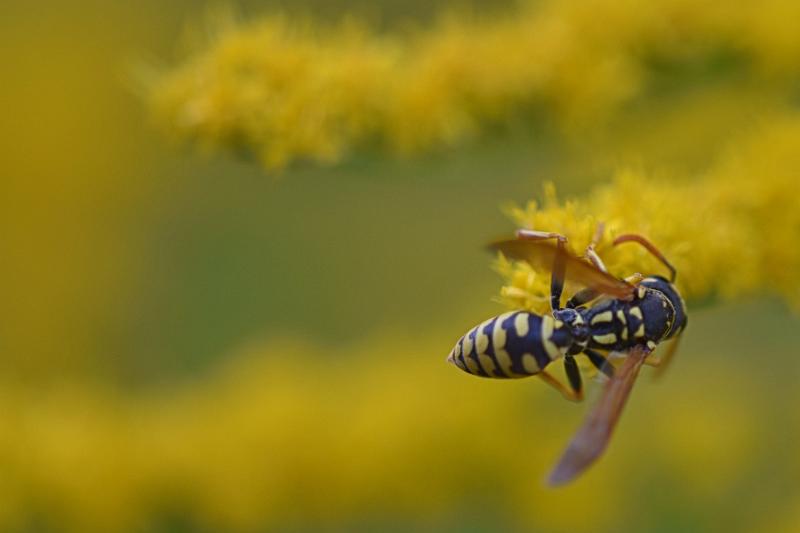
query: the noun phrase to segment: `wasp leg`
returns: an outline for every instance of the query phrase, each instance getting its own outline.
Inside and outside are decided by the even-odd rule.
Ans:
[[[592,240],[586,249],[585,256],[597,269],[604,272],[608,272],[604,263],[595,250],[596,247],[602,237],[604,230],[604,225],[601,221],[598,225]],[[574,308],[587,303],[600,295],[596,291],[590,288],[585,288],[574,294],[566,303],[566,308]]]
[[[604,272],[608,272],[604,263],[595,250],[597,245],[601,239],[605,228],[604,223],[599,222],[594,235],[586,250],[585,257],[589,259],[595,267]]]
[[[579,306],[583,305],[593,300],[600,295],[594,290],[590,288],[585,288],[575,293],[567,302],[565,306],[567,308],[575,308]]]
[[[645,365],[650,366],[655,368],[659,368],[662,366],[663,362],[663,358],[657,357],[650,355],[644,362]]]
[[[670,281],[674,283],[677,273],[676,269],[674,267],[657,248],[649,240],[642,236],[637,234],[625,234],[617,237],[613,242],[614,246],[627,242],[636,242],[642,246],[662,263],[670,272]]]
[[[577,364],[573,356],[569,355],[564,357],[564,365],[567,377],[574,393],[579,399],[583,399],[582,380],[581,375]]]
[[[567,242],[567,237],[562,234],[557,233],[526,229],[518,229],[516,233],[517,238],[525,240],[539,240],[556,239],[560,241]]]
[[[553,311],[561,309],[560,303],[564,285],[566,266],[563,253],[556,253],[551,276],[551,307]],[[568,238],[564,235],[552,232],[544,232],[535,230],[521,229],[517,231],[517,238],[525,240],[542,240],[555,239],[557,240],[559,252],[563,252]]]
[[[673,359],[678,347],[679,341],[682,336],[678,335],[673,338],[666,347],[664,352],[658,360],[656,365],[657,369],[654,374],[654,379],[658,379],[662,376]]]
[[[582,352],[585,353],[592,364],[600,371],[610,378],[614,378],[614,367],[603,355],[591,349],[586,349]]]
[[[625,278],[625,282],[630,284],[636,286],[644,279],[644,276],[640,273],[634,273],[634,274]]]
[[[543,381],[557,390],[567,399],[571,401],[578,402],[583,401],[583,396],[582,391],[576,391],[566,386],[546,371],[544,370],[536,374]]]

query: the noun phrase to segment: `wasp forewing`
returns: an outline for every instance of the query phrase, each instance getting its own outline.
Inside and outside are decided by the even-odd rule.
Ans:
[[[594,406],[581,427],[573,437],[559,461],[548,477],[547,482],[548,486],[558,486],[568,483],[590,466],[601,456],[607,446],[640,370],[650,352],[645,346],[637,346],[629,351],[623,365],[616,370],[613,377],[607,381],[599,400]]]

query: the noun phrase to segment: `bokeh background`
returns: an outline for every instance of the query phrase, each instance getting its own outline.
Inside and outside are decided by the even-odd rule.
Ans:
[[[610,110],[560,121],[550,102],[457,142],[404,154],[366,145],[332,163],[299,160],[279,170],[266,168],[246,151],[174,141],[151,107],[142,73],[169,69],[208,44],[220,12],[201,1],[82,2],[5,2],[0,19],[0,56],[3,61],[0,204],[0,531],[38,531],[800,531],[800,460],[797,453],[800,320],[780,298],[765,296],[691,302],[691,323],[678,358],[665,379],[653,383],[645,370],[606,457],[572,487],[546,490],[541,481],[585,413],[586,406],[569,404],[534,380],[488,381],[464,375],[443,361],[455,341],[471,326],[505,309],[495,301],[501,282],[481,244],[514,228],[500,207],[541,197],[543,182],[552,180],[564,197],[584,198],[622,169],[634,169],[681,183],[700,178],[762,129],[796,118],[800,39],[791,29],[800,22],[791,3],[766,2],[763,19],[735,18],[742,5],[686,2],[676,23],[697,21],[704,53],[681,52],[648,62],[643,91]],[[478,22],[515,13],[514,3],[380,2],[306,0],[302,2],[237,2],[233,10],[243,22],[269,13],[330,24],[354,16],[377,32],[430,31],[440,13],[453,8]],[[759,61],[715,46],[717,29],[706,14],[718,9],[730,14],[758,46]],[[640,13],[631,5],[615,12],[610,24]],[[762,280],[770,292],[797,291]]]

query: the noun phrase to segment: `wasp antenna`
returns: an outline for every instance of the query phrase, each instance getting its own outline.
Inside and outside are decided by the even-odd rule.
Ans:
[[[614,246],[627,242],[635,242],[642,246],[661,262],[670,272],[670,282],[674,283],[677,275],[677,272],[675,268],[660,251],[660,250],[647,239],[639,234],[624,234],[617,237],[613,242]]]

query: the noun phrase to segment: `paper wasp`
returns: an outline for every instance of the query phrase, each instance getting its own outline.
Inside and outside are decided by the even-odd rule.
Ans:
[[[639,243],[670,271],[670,277],[633,275],[623,280],[610,275],[595,249],[603,230],[602,224],[587,249],[584,260],[566,250],[567,238],[560,234],[530,230],[519,230],[516,238],[491,244],[489,249],[502,252],[508,258],[525,261],[535,267],[551,269],[551,314],[540,315],[525,311],[514,311],[491,318],[472,329],[459,340],[447,359],[467,373],[490,378],[518,378],[536,375],[571,400],[579,401],[583,398],[582,378],[574,356],[584,353],[593,365],[610,378],[600,400],[570,444],[548,480],[551,486],[566,483],[587,467],[604,451],[640,368],[646,362],[663,369],[672,357],[679,336],[687,325],[685,303],[674,285],[676,270],[650,241],[637,234],[620,235],[613,242],[614,246],[627,242]],[[558,358],[563,360],[569,387],[563,384],[546,371],[546,367]],[[568,279],[586,287],[576,293],[562,307],[561,302],[564,283]],[[662,360],[647,359],[659,342],[675,338]],[[628,360],[616,371],[602,352],[625,355]]]

